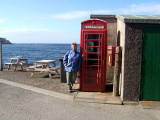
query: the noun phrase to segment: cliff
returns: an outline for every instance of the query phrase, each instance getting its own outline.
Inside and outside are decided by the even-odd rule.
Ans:
[[[0,38],[0,40],[2,43],[3,44],[13,44],[8,40],[5,39],[7,38]]]

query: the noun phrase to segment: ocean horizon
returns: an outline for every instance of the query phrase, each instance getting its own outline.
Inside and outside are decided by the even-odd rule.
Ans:
[[[59,58],[64,56],[65,55],[67,51],[71,50],[71,45],[67,43],[61,44],[63,43],[58,44],[60,43],[14,43],[10,44],[2,44],[2,61],[3,67],[5,63],[10,62],[10,59],[13,58],[19,57],[28,59],[28,62],[34,64],[35,61],[42,60],[54,60],[56,61],[56,65],[58,66],[60,65]],[[80,50],[80,46],[81,45],[77,44],[78,46],[77,50],[79,51]]]

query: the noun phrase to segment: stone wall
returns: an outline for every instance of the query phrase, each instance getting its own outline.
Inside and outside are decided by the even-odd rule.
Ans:
[[[123,95],[123,101],[139,101],[139,96],[140,90],[139,88],[141,76],[141,69],[142,51],[142,25],[138,24],[126,24],[125,42],[124,62],[124,74]]]
[[[107,21],[107,36],[108,38],[107,45],[111,45],[115,46],[116,45],[117,37],[117,20],[113,14],[113,16],[111,15],[112,16],[108,15],[109,16],[105,15],[106,16],[99,15],[101,16],[95,15],[96,16],[92,15],[91,14],[90,18],[96,18],[101,19]],[[106,73],[107,75],[106,82],[113,82],[114,69],[115,68],[111,66],[107,66],[107,73]]]

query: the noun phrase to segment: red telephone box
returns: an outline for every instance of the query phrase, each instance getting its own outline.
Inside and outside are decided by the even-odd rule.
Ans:
[[[82,56],[82,60],[80,74],[80,90],[83,91],[105,91],[106,81],[106,68],[107,42],[107,22],[99,19],[90,19],[81,22],[81,37],[80,48]]]

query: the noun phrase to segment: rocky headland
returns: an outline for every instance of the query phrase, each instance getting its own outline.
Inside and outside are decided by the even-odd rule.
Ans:
[[[0,40],[2,43],[3,44],[12,44],[10,41],[5,38],[0,38]]]

